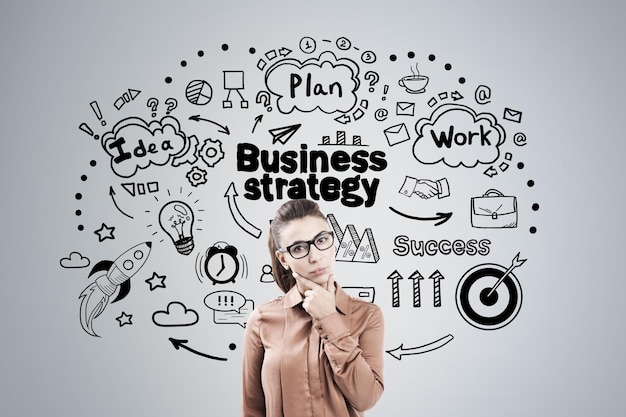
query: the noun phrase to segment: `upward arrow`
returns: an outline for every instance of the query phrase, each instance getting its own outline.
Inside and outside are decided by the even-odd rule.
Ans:
[[[237,205],[235,198],[238,195],[236,191],[234,183],[231,182],[229,187],[224,195],[227,198],[229,209],[233,218],[238,225],[246,232],[254,237],[258,239],[261,235],[262,231],[253,225],[246,219],[244,217],[240,211]]]
[[[109,194],[115,206],[118,210],[119,212],[128,217],[132,219],[133,219],[133,216],[130,215],[121,210],[116,201],[114,197],[116,194],[113,188],[113,186],[110,186]]]

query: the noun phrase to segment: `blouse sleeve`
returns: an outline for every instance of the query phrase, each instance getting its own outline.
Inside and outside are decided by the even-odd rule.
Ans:
[[[384,320],[382,312],[379,307],[374,304],[369,304],[370,310],[365,318],[362,330],[357,339],[351,335],[349,330],[342,320],[338,312],[333,313],[315,324],[323,342],[325,352],[330,362],[335,383],[338,385],[347,401],[358,411],[364,411],[373,407],[382,395],[384,388],[383,382],[384,328]]]
[[[243,359],[242,404],[242,417],[265,417],[265,402],[261,379],[261,370],[264,354],[264,349],[262,345],[260,334],[261,316],[258,310],[254,310],[249,316],[244,334],[243,343]]]

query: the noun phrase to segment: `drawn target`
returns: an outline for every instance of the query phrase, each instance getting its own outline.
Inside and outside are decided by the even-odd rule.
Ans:
[[[522,290],[518,280],[512,272],[506,268],[496,264],[481,264],[467,271],[458,283],[456,294],[456,303],[460,314],[470,325],[483,330],[493,330],[501,328],[509,324],[519,312],[522,302]]]

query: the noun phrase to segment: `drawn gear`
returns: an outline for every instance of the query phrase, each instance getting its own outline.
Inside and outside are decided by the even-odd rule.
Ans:
[[[221,146],[222,142],[218,140],[214,140],[210,139],[206,139],[201,148],[199,153],[201,158],[209,167],[213,167],[224,158],[224,153]]]
[[[192,186],[196,187],[207,182],[207,177],[206,179],[207,172],[195,166],[185,175]]]

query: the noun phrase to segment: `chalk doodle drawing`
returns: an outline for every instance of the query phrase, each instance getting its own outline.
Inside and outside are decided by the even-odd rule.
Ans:
[[[348,268],[376,266],[390,272],[376,276],[364,275],[362,283],[344,288],[352,296],[373,303],[379,290],[392,296],[376,301],[396,312],[430,308],[437,312],[451,310],[476,330],[496,330],[511,324],[521,310],[523,263],[518,254],[507,268],[494,259],[494,248],[522,252],[527,239],[539,232],[535,222],[540,204],[530,200],[536,181],[526,173],[525,157],[533,142],[523,110],[494,99],[498,86],[473,81],[471,75],[429,50],[408,50],[403,54],[361,45],[356,39],[307,36],[284,39],[281,45],[263,45],[262,36],[252,45],[226,44],[201,50],[170,68],[114,88],[113,100],[93,96],[86,104],[86,119],[76,121],[80,138],[90,137],[96,154],[88,160],[90,172],[80,172],[80,189],[73,193],[73,216],[81,220],[73,231],[72,248],[63,248],[58,263],[66,273],[81,272],[96,259],[111,259],[81,245],[92,244],[107,253],[139,225],[140,242],[111,261],[98,261],[88,274],[89,284],[81,284],[79,324],[89,336],[98,336],[93,325],[108,305],[127,297],[132,279],[142,279],[147,297],[165,296],[177,300],[148,313],[130,298],[115,319],[125,333],[138,327],[139,318],[151,313],[154,326],[188,331],[199,326],[242,329],[255,305],[255,291],[274,281],[266,255],[243,253],[250,242],[258,246],[265,229],[260,213],[270,213],[285,199],[310,198],[329,208],[328,222],[336,237],[336,259]],[[444,330],[443,336],[427,343],[388,342],[397,347],[386,352],[399,361],[442,350],[456,337]],[[167,339],[176,350],[221,362],[228,357],[208,355],[178,336]],[[191,296],[198,285],[217,290],[202,295],[212,317],[205,323]],[[98,177],[106,178],[106,188],[92,187]],[[89,205],[103,207],[100,217],[86,209]],[[189,290],[188,298],[172,292],[180,286]],[[410,302],[401,302],[403,290],[411,293]],[[147,259],[152,249],[159,252],[159,260]],[[227,230],[229,243],[215,240]],[[246,280],[250,264],[255,279]],[[456,288],[453,302],[448,287]],[[410,270],[402,265],[415,260]]]
[[[512,271],[524,264],[527,259],[519,259],[519,252],[512,260],[510,266],[506,268],[497,264],[480,264],[467,271],[459,281],[456,293],[457,307],[461,315],[470,325],[483,330],[495,330],[510,324],[520,311],[522,303],[522,292],[521,285]]]
[[[152,246],[151,242],[145,242],[130,248],[113,261],[102,260],[94,266],[89,275],[94,280],[80,293],[80,322],[84,331],[93,336],[99,336],[94,332],[93,322],[107,307],[110,298],[117,292],[116,298],[110,302],[114,303],[127,296],[130,290],[130,278],[139,272],[148,258]]]

